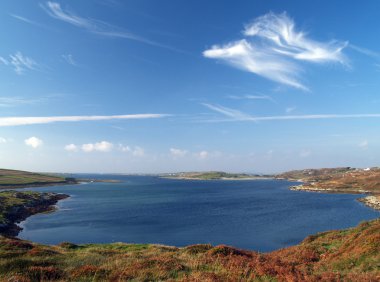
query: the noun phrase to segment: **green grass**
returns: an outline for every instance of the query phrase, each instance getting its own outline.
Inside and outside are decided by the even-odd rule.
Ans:
[[[63,177],[51,175],[46,175],[42,174],[23,171],[14,170],[0,169],[0,186],[6,186],[25,185],[39,183],[60,183],[65,181],[66,179]]]

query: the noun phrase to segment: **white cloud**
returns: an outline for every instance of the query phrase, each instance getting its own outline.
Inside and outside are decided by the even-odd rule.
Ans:
[[[8,140],[6,138],[0,137],[0,144],[4,144],[8,142]]]
[[[120,119],[146,119],[167,117],[171,115],[165,114],[133,114],[129,115],[121,115],[99,116],[62,116],[40,117],[0,117],[0,127],[11,126],[27,125],[38,124],[44,124],[58,122],[68,122],[91,121],[109,120]]]
[[[130,146],[125,146],[121,144],[119,144],[119,150],[123,152],[131,152],[131,150]]]
[[[62,58],[69,64],[73,66],[78,66],[77,62],[74,60],[73,55],[69,54],[65,54],[61,56],[63,57]]]
[[[21,52],[17,52],[14,54],[10,54],[8,59],[3,57],[0,57],[0,63],[7,66],[13,67],[14,71],[19,75],[23,74],[26,70],[35,70],[37,66],[37,63],[32,59],[26,56],[24,56]]]
[[[207,151],[204,150],[198,153],[197,152],[197,156],[200,158],[198,159],[205,159],[209,157],[210,153]]]
[[[302,150],[299,155],[301,158],[306,158],[310,156],[312,152],[309,150]]]
[[[31,137],[29,138],[24,140],[24,141],[26,145],[31,147],[33,148],[37,148],[43,145],[43,141],[40,139],[36,137]]]
[[[0,63],[5,65],[9,65],[9,64],[8,60],[3,57],[0,56]]]
[[[276,103],[276,101],[271,97],[267,95],[247,95],[241,96],[231,95],[227,97],[233,99],[240,99],[257,100],[266,100],[270,101],[274,103]]]
[[[242,112],[238,110],[225,107],[224,106],[207,104],[202,104],[210,109],[222,114],[228,117],[228,119],[223,119],[205,120],[208,122],[219,122],[242,121],[249,121],[256,122],[265,121],[288,120],[302,120],[325,119],[350,119],[373,118],[380,118],[380,114],[325,114],[303,115],[295,115],[273,116],[253,116]]]
[[[29,99],[21,97],[0,97],[0,107],[11,107],[19,105],[27,105],[36,104],[41,102],[45,100],[47,98],[41,97],[42,98],[37,98]]]
[[[212,110],[220,113],[226,116],[230,117],[234,119],[242,120],[246,120],[251,118],[251,116],[240,111],[218,105],[214,105],[206,103],[203,103],[201,104]]]
[[[367,140],[364,140],[358,144],[359,147],[364,150],[368,149],[368,144],[369,144]]]
[[[34,25],[42,28],[49,29],[49,28],[44,25],[41,24],[31,20],[19,15],[13,14],[11,14],[9,15],[16,19],[26,23]]]
[[[74,144],[69,144],[65,146],[64,149],[69,152],[77,152],[78,150],[78,146],[77,146]]]
[[[285,110],[286,113],[290,113],[294,111],[296,108],[297,107],[287,107]]]
[[[366,48],[361,47],[351,44],[350,43],[349,47],[354,50],[365,55],[379,59],[380,57],[380,53],[370,50]]]
[[[145,150],[142,148],[138,146],[135,146],[132,152],[133,156],[140,157],[146,156],[145,155]]]
[[[245,38],[240,40],[228,43],[224,45],[215,45],[202,53],[206,58],[220,59],[237,68],[250,72],[279,83],[303,90],[309,90],[306,86],[301,83],[299,78],[302,70],[299,62],[304,61],[315,63],[333,62],[347,65],[347,60],[341,51],[347,46],[348,42],[339,42],[335,40],[328,42],[320,42],[310,39],[306,33],[296,30],[294,21],[285,13],[279,14],[269,13],[265,15],[257,18],[252,22],[245,26],[243,33]]]
[[[112,150],[113,146],[113,144],[107,141],[100,141],[102,142],[83,144],[81,147],[84,152],[91,152],[95,151],[102,152],[108,152]]]
[[[58,3],[49,1],[44,5],[40,5],[47,13],[51,17],[65,22],[75,26],[83,29],[91,33],[102,36],[112,38],[120,38],[132,40],[137,41],[154,46],[163,48],[178,52],[184,52],[178,49],[156,42],[152,41],[143,37],[137,35],[125,30],[107,23],[103,21],[88,18],[84,18],[77,15],[70,11],[62,9],[61,5]]]
[[[170,150],[169,150],[172,157],[177,158],[186,156],[188,152],[187,150],[183,150],[176,148],[170,148]]]

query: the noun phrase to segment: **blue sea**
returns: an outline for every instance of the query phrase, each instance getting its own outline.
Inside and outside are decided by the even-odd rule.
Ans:
[[[107,179],[118,179],[121,183],[92,183],[27,189],[37,191],[47,191],[70,194],[70,198],[59,202],[57,212],[31,216],[20,225],[25,229],[19,234],[20,238],[47,244],[56,244],[61,242],[86,243],[105,243],[116,242],[139,243],[153,243],[177,246],[203,243],[224,244],[241,248],[265,252],[297,244],[307,236],[318,232],[355,226],[362,221],[379,217],[380,213],[373,210],[356,201],[361,195],[314,193],[289,190],[289,186],[297,183],[279,180],[209,181],[164,179],[151,176],[77,175],[81,178],[85,177]]]

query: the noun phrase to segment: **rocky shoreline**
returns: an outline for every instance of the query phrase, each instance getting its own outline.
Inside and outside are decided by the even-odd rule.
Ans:
[[[362,198],[356,199],[360,202],[361,202],[367,206],[376,210],[380,210],[380,195],[376,196],[370,194],[371,192],[366,190],[360,189],[358,189],[354,191],[349,191],[341,189],[327,188],[322,188],[314,186],[299,184],[301,185],[292,186],[288,189],[295,191],[317,192],[318,193],[335,193],[335,194],[339,193],[348,194],[346,193],[353,194],[369,194],[368,196]]]
[[[7,191],[3,191],[0,195],[0,204],[1,208],[0,233],[1,235],[14,237],[18,235],[22,228],[16,224],[24,220],[29,216],[40,213],[53,211],[56,209],[55,204],[60,200],[66,199],[70,195],[45,192],[46,193],[29,192]]]
[[[380,212],[380,195],[376,196],[371,195],[357,200],[368,206],[376,210],[379,210]]]

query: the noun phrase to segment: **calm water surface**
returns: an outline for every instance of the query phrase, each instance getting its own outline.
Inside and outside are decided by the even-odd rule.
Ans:
[[[122,183],[96,183],[28,189],[38,191],[49,191],[70,194],[70,198],[58,203],[59,210],[49,214],[40,214],[30,217],[20,225],[25,229],[19,234],[20,238],[42,243],[55,244],[65,241],[77,243],[107,243],[111,242],[152,243],[180,246],[201,243],[226,244],[242,248],[260,251],[269,251],[298,243],[308,235],[318,232],[355,226],[361,221],[378,218],[380,214],[355,200],[360,195],[326,194],[291,191],[287,188],[294,183],[285,181],[273,180],[231,181],[196,181],[161,179],[156,177],[136,176],[84,176],[79,177],[97,177],[107,179],[120,179]]]

